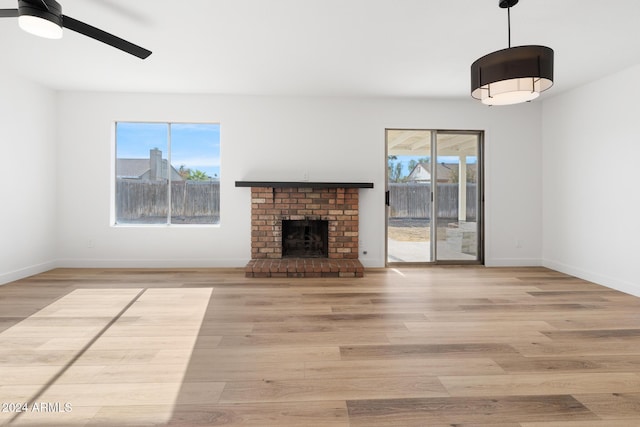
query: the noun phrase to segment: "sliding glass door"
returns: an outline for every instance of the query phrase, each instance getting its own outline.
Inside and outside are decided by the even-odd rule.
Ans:
[[[387,262],[410,262],[423,263],[431,261],[431,201],[430,180],[431,174],[430,167],[432,131],[427,130],[387,130]]]
[[[437,183],[435,187],[435,198],[438,202],[435,207],[434,215],[437,225],[436,232],[438,237],[436,247],[435,260],[440,261],[479,261],[479,220],[480,194],[478,190],[478,175],[480,140],[480,133],[470,133],[446,132],[439,131],[437,135],[436,154],[437,174]]]
[[[477,131],[452,131],[388,129],[386,133],[387,149],[387,264],[466,263],[482,263],[482,133]]]

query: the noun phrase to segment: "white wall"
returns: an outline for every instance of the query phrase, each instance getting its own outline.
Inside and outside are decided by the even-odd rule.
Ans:
[[[56,238],[55,228],[56,164],[55,143],[56,139],[55,114],[55,97],[54,93],[15,76],[2,74],[0,80],[0,201],[0,284],[48,270],[54,266]]]
[[[59,94],[58,189],[59,266],[244,266],[250,257],[250,190],[233,186],[236,180],[302,180],[306,170],[311,181],[341,180],[374,182],[374,190],[361,189],[361,249],[369,253],[360,257],[365,266],[384,266],[384,232],[385,128],[469,129],[486,131],[486,264],[491,265],[541,265],[541,107],[535,103],[505,108],[487,108],[468,100],[455,101],[348,98],[300,98],[82,93],[68,92]],[[111,228],[109,219],[112,172],[112,124],[118,120],[140,121],[221,122],[222,161],[221,226],[205,228],[185,228],[181,227]]]
[[[543,264],[554,269],[640,296],[640,264],[638,260],[640,237],[640,192],[637,187],[640,155],[640,134],[637,126],[639,117],[637,104],[640,97],[640,86],[631,83],[640,77],[640,64],[621,72],[545,101],[543,105],[543,192],[544,196],[543,225]]]
[[[57,94],[17,77],[4,75],[0,82],[0,144],[3,152],[0,180],[0,284],[58,266],[242,266],[249,259],[249,190],[233,187],[236,179],[301,179],[306,170],[311,180],[374,181],[374,190],[361,190],[361,249],[369,253],[360,257],[366,266],[384,265],[384,128],[474,129],[486,131],[486,265],[543,265],[640,296],[639,265],[635,260],[640,232],[636,214],[640,207],[640,197],[635,189],[640,145],[635,129],[635,105],[640,89],[625,82],[640,76],[640,65],[577,89],[536,103],[502,108],[485,108],[469,100],[453,101],[397,99],[300,98],[79,93],[65,92]],[[112,124],[118,120],[214,121],[222,123],[222,226],[205,228],[114,228],[109,225],[110,195],[112,176]]]

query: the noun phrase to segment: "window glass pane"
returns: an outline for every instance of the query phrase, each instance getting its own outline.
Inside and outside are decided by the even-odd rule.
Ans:
[[[431,262],[431,178],[430,173],[431,151],[431,130],[387,130],[387,156],[389,203],[387,229],[387,262]]]
[[[117,123],[116,130],[116,186],[115,201],[116,223],[125,224],[166,224],[168,215],[168,125],[160,123]]]
[[[437,213],[437,260],[460,261],[464,260],[473,261],[478,260],[478,190],[477,186],[478,166],[479,134],[443,132],[437,135],[437,167],[436,171],[438,188],[437,193],[438,208]]]
[[[220,124],[171,124],[171,162],[172,168],[171,183],[171,224],[219,224],[220,161],[219,157],[220,149]]]
[[[219,224],[220,176],[220,124],[186,124],[121,122],[116,124],[116,183],[115,200],[116,224]]]

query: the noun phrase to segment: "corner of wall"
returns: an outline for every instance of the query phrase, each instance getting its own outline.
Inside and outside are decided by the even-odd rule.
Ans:
[[[51,270],[57,267],[57,263],[55,261],[52,261],[26,267],[25,267],[18,270],[7,272],[0,273],[0,285],[4,285],[22,279]]]
[[[622,292],[635,296],[640,297],[640,285],[636,283],[632,283],[628,281],[621,279],[605,275],[592,271],[585,270],[577,267],[564,264],[550,260],[543,260],[542,265],[547,268],[579,278],[591,282]]]

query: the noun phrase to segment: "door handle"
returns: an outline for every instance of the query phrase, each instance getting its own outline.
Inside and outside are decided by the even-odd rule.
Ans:
[[[386,206],[390,206],[390,193],[388,189],[385,193],[385,204]]]

